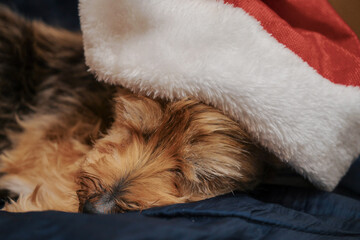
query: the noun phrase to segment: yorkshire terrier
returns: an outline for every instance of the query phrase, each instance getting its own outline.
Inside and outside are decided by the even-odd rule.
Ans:
[[[256,144],[241,126],[218,110],[195,100],[185,99],[174,102],[133,94],[125,89],[100,83],[88,72],[85,64],[81,34],[50,27],[38,21],[27,21],[13,13],[5,7],[1,7],[0,12],[0,197],[4,203],[4,210],[14,212],[52,210],[92,213],[115,213],[200,200],[237,190],[251,190],[262,180],[266,167],[265,158],[273,158]]]

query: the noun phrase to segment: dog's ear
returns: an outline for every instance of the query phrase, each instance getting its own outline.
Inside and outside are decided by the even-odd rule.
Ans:
[[[192,200],[200,199],[230,192],[236,189],[243,190],[249,190],[256,186],[261,179],[264,166],[262,160],[264,153],[251,139],[247,132],[242,129],[239,124],[230,119],[215,108],[199,103],[188,104],[187,107],[178,102],[173,104],[171,108],[173,112],[185,108],[188,112],[189,122],[184,133],[185,142],[184,146],[183,155],[186,165],[183,169],[181,179],[182,179],[181,190],[184,195],[192,195]]]
[[[235,122],[227,117],[216,109],[193,100],[185,100],[169,104],[164,114],[164,118],[163,125],[159,128],[171,129],[172,124],[176,129],[182,126],[177,135],[176,141],[170,144],[176,146],[176,150],[179,154],[180,168],[177,172],[177,180],[181,197],[187,198],[191,201],[210,197],[230,192],[236,189],[243,190],[247,190],[251,189],[257,185],[263,175],[264,165],[262,161],[266,153],[254,143],[246,132]],[[172,129],[171,134],[177,133]],[[160,131],[168,134],[166,130]]]
[[[263,177],[264,173],[264,166],[263,162],[259,161],[257,154],[252,154],[240,146],[233,145],[233,149],[225,148],[221,149],[217,148],[214,144],[222,142],[218,137],[219,142],[214,141],[213,144],[210,142],[217,139],[209,139],[201,140],[189,148],[191,152],[185,156],[185,160],[181,169],[177,173],[177,184],[180,196],[186,198],[190,201],[194,201],[211,197],[231,192],[235,190],[247,191],[252,189],[259,184]]]

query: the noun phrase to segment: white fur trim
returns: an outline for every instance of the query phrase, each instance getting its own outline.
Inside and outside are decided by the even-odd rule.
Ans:
[[[264,146],[271,150],[322,189],[333,190],[352,162],[360,153],[360,88],[336,85],[323,78],[296,55],[269,35],[256,20],[242,10],[215,0],[80,0],[80,11],[87,63],[100,79],[110,83],[120,84],[135,91],[172,99],[176,99],[191,96],[218,107],[247,127],[251,134]]]

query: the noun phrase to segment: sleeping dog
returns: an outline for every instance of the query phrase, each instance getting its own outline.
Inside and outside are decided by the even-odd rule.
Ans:
[[[115,213],[204,199],[236,190],[251,190],[262,180],[268,166],[263,159],[274,159],[266,151],[258,146],[240,125],[215,108],[191,99],[185,99],[173,102],[134,94],[123,88],[100,83],[87,71],[83,54],[82,38],[80,34],[50,27],[40,22],[25,20],[2,6],[0,13],[0,196],[4,204],[3,210],[16,212],[50,210],[93,213]]]

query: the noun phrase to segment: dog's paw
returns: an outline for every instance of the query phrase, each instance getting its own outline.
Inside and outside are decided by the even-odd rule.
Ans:
[[[11,203],[11,199],[13,201],[17,201],[17,200],[19,196],[18,194],[14,193],[7,189],[0,189],[0,209],[2,209],[5,205],[7,203]]]

